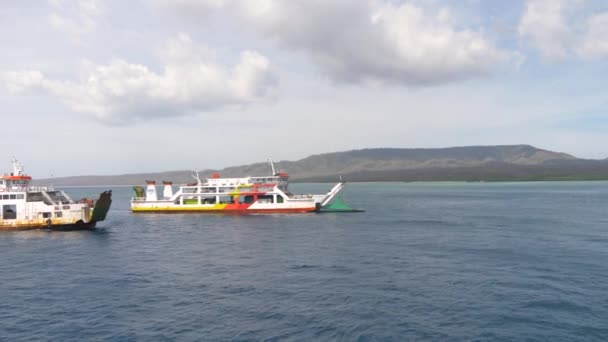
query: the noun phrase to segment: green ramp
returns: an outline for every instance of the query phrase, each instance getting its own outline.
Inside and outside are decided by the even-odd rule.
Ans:
[[[322,213],[337,212],[363,212],[366,210],[361,209],[357,209],[353,208],[346,204],[342,198],[340,197],[336,197],[333,201],[326,205],[320,208],[318,212]]]

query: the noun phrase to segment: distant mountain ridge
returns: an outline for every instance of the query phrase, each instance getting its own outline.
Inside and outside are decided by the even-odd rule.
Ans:
[[[313,155],[297,161],[281,161],[276,163],[277,168],[287,171],[293,181],[334,181],[340,177],[353,181],[475,181],[596,179],[608,179],[608,160],[590,160],[580,159],[568,154],[540,149],[529,145],[504,145],[502,146],[476,146],[420,149],[392,148],[377,148],[328,153]],[[147,179],[158,180],[171,180],[177,183],[192,182],[192,171],[188,170],[177,171],[106,176],[83,176],[58,178],[39,180],[37,184],[52,184],[58,186],[75,185],[130,185],[141,184]],[[214,172],[218,172],[224,177],[240,177],[250,175],[267,175],[270,171],[267,161],[253,164],[229,167],[219,170],[201,170],[201,176],[207,176]]]

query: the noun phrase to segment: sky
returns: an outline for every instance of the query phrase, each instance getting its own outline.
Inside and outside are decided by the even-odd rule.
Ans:
[[[584,158],[608,158],[608,2],[601,0],[220,0],[11,0],[0,3],[0,98],[3,158],[8,172],[10,156],[15,155],[35,178],[99,174],[116,174],[225,167],[267,160],[296,160],[312,154],[376,147],[423,148],[475,145],[528,144],[541,148],[568,153]]]

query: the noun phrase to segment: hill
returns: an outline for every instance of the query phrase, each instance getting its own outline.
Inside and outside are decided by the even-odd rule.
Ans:
[[[340,176],[351,181],[476,181],[585,180],[608,179],[608,161],[580,159],[568,154],[540,149],[527,145],[507,145],[503,146],[477,146],[425,149],[411,149],[389,148],[367,149],[313,155],[297,161],[283,161],[276,163],[278,169],[282,169],[290,173],[292,181],[311,182],[336,181]],[[147,179],[160,180],[172,180],[176,183],[192,182],[191,170],[182,170],[159,173],[147,173],[110,176],[83,176],[58,178],[39,180],[37,184],[53,184],[57,186],[74,185],[126,185],[141,184]],[[203,177],[217,171],[224,177],[232,177],[270,174],[267,161],[253,164],[229,167],[221,170],[205,170],[200,172]]]

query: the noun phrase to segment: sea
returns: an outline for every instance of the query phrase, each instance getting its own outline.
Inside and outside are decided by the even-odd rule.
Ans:
[[[346,203],[365,212],[343,213],[263,215],[183,214],[133,214],[128,210],[132,191],[129,187],[64,188],[74,198],[94,195],[111,188],[114,200],[108,218],[94,231],[66,232],[36,231],[0,233],[0,341],[608,341],[608,182],[531,182],[527,183],[350,183],[342,196]],[[292,192],[309,193],[326,192],[332,184],[291,184]]]

